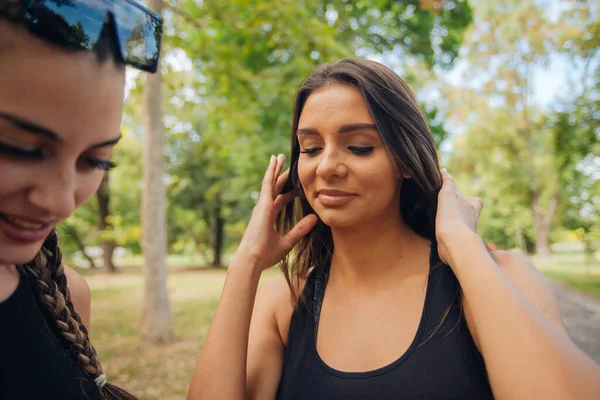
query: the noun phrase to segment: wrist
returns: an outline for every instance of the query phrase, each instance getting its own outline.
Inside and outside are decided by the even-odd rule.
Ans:
[[[257,257],[253,257],[244,253],[240,253],[236,252],[228,266],[228,270],[235,271],[244,271],[252,277],[259,278],[264,268],[262,268],[260,263]]]
[[[454,268],[460,265],[465,257],[469,257],[479,250],[481,249],[485,250],[485,245],[481,237],[477,233],[467,229],[461,229],[453,232],[452,234],[446,235],[438,239],[438,245],[444,249],[444,253],[447,257],[447,263],[453,268]]]
[[[477,233],[470,229],[466,227],[463,227],[455,229],[451,232],[438,236],[438,242],[442,243],[449,246],[453,246],[458,245],[460,248],[460,244],[466,241],[472,241],[477,239],[481,240],[481,237]]]

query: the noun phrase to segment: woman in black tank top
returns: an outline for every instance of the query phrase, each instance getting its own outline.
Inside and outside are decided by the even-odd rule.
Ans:
[[[132,395],[109,383],[88,336],[90,301],[89,289],[82,277],[63,265],[55,231],[56,224],[94,194],[106,171],[115,165],[107,159],[119,138],[125,78],[125,64],[149,72],[156,71],[163,23],[158,16],[133,0],[0,0],[0,400],[136,399]],[[146,54],[130,54],[131,50],[119,44],[131,42],[133,30],[136,47],[148,49]]]
[[[282,175],[284,156],[272,157],[264,178],[261,193],[245,234],[230,265],[222,296],[192,379],[189,399],[467,399],[593,399],[600,393],[600,369],[570,341],[551,291],[526,258],[511,253],[489,251],[475,231],[482,206],[481,199],[463,197],[449,173],[439,169],[434,141],[416,100],[402,79],[383,65],[370,61],[353,59],[318,67],[300,86],[295,102],[290,170]],[[280,261],[285,278],[267,282],[256,292],[261,272]]]

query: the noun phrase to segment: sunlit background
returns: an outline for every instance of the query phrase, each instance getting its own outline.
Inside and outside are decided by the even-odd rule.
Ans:
[[[156,347],[140,339],[140,318],[143,300],[143,268],[141,210],[143,141],[148,140],[144,128],[144,74],[128,74],[126,113],[122,125],[124,138],[114,153],[118,167],[109,173],[98,194],[59,227],[66,263],[81,268],[91,285],[93,298],[92,337],[111,380],[146,399],[183,399],[222,286],[227,263],[240,240],[257,197],[262,175],[271,154],[289,154],[293,97],[298,86],[317,64],[358,56],[380,61],[402,76],[417,95],[428,118],[443,164],[454,176],[465,194],[482,197],[485,205],[478,230],[490,247],[516,250],[531,256],[535,265],[563,291],[563,283],[600,299],[600,43],[599,2],[595,0],[464,0],[340,0],[336,1],[164,0],[162,13],[165,21],[162,70],[162,102],[165,166],[162,178],[166,188],[168,294],[172,320],[164,323],[176,334],[173,342]],[[592,331],[570,332],[600,362],[600,310]],[[274,269],[265,273],[265,280],[277,275]]]

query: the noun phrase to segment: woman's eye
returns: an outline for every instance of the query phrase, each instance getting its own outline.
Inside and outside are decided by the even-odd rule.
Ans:
[[[13,158],[27,160],[42,160],[45,156],[41,149],[26,149],[0,142],[0,155],[2,155]],[[116,163],[110,161],[87,156],[80,158],[79,162],[81,167],[85,168],[98,169],[108,171],[116,167]]]
[[[116,165],[114,162],[107,160],[96,159],[91,157],[84,157],[80,160],[85,164],[86,167],[94,169],[98,169],[106,171],[108,171],[116,167]]]
[[[0,143],[0,154],[11,157],[26,159],[33,159],[35,160],[43,158],[44,155],[40,149],[26,149],[4,143]]]
[[[312,155],[310,154],[315,154],[322,149],[319,147],[314,147],[312,148],[307,148],[303,150],[300,151],[300,153],[305,154]]]
[[[355,154],[360,155],[365,155],[370,153],[373,151],[374,147],[365,147],[355,146],[351,146],[347,148]]]

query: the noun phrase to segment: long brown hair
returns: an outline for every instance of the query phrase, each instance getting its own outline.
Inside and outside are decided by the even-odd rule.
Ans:
[[[312,93],[329,85],[338,84],[348,85],[360,91],[380,133],[382,140],[398,171],[411,177],[403,180],[399,205],[403,219],[414,232],[428,239],[436,246],[435,225],[437,198],[442,182],[436,148],[430,129],[414,95],[404,81],[390,69],[376,62],[360,59],[346,59],[334,64],[327,64],[317,67],[300,86],[295,98],[292,133],[290,173],[284,189],[299,188],[300,194],[299,199],[287,205],[278,216],[278,231],[287,233],[303,216],[314,212],[303,192],[298,176],[299,142],[296,134],[301,113],[308,98]],[[279,264],[291,290],[293,301],[296,306],[301,294],[301,283],[311,267],[320,268],[330,263],[334,245],[330,228],[319,220],[315,228],[298,243],[290,255]]]
[[[103,378],[103,369],[97,357],[96,351],[91,343],[87,330],[80,317],[73,307],[58,243],[58,239],[55,230],[46,239],[41,249],[31,262],[17,266],[20,272],[30,285],[35,295],[39,307],[50,321],[54,321],[58,332],[65,342],[73,351],[77,364],[86,376],[95,383],[98,378]],[[120,59],[118,55],[113,29],[104,29],[100,38],[94,50],[97,56],[98,62],[104,62],[112,60],[118,63]],[[0,0],[0,18],[15,24],[23,24],[19,1],[5,0]],[[103,387],[98,386],[99,392],[103,399],[114,400],[138,400],[135,396],[107,382]]]

